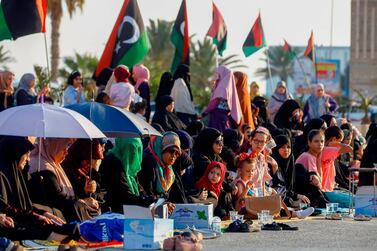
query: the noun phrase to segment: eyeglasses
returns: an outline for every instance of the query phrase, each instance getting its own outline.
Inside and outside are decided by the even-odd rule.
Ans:
[[[266,141],[256,140],[258,139],[253,139],[252,141],[256,144],[262,145],[266,144]]]

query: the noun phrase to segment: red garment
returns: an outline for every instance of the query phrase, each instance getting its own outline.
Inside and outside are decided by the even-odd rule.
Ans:
[[[222,184],[225,178],[226,167],[223,163],[213,161],[208,165],[204,174],[203,175],[196,184],[196,188],[199,189],[205,189],[213,192],[219,197],[221,191],[222,185]],[[219,182],[215,184],[213,184],[209,181],[208,176],[209,172],[215,167],[221,169],[221,177]]]

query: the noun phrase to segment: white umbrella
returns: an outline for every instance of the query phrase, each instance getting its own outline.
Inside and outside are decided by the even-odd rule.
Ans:
[[[0,112],[0,135],[27,136],[31,136],[45,138],[49,137],[58,138],[105,138],[106,136],[90,121],[80,114],[72,110],[47,104],[34,104],[30,105],[26,105],[10,108]]]

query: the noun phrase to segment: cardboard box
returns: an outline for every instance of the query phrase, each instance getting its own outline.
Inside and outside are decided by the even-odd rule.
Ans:
[[[213,204],[176,204],[176,207],[170,217],[170,219],[174,219],[174,228],[179,229],[183,229],[188,226],[190,227],[194,226],[199,229],[199,228],[203,228],[210,229],[211,227],[213,216]]]
[[[170,219],[154,218],[154,210],[151,211],[151,209],[137,206],[132,206],[124,205],[125,222],[124,225],[124,249],[161,249],[163,241],[168,238],[173,236],[174,228],[174,220]]]
[[[375,217],[377,217],[377,196],[376,198],[377,192],[377,187],[375,188],[372,186],[363,186],[358,188],[355,199],[355,214],[361,214],[370,216]]]

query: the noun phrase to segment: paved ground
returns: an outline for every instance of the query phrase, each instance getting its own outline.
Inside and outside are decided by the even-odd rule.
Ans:
[[[261,250],[265,251],[270,250],[352,250],[377,250],[377,219],[367,222],[359,222],[348,219],[344,219],[340,221],[330,220],[326,220],[319,217],[307,220],[293,220],[287,223],[292,226],[299,226],[299,231],[265,231],[253,233],[226,233],[222,236],[216,239],[204,241],[204,250],[208,251],[212,250],[216,251],[225,250],[230,250],[234,251],[243,250]]]

